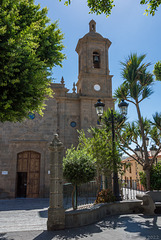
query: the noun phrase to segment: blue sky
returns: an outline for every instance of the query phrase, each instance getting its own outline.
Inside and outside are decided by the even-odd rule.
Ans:
[[[75,50],[78,40],[86,34],[89,30],[89,23],[92,18],[96,21],[96,31],[104,37],[108,38],[112,43],[112,44],[109,50],[109,60],[110,74],[113,75],[113,92],[122,82],[120,61],[124,61],[130,53],[147,54],[146,61],[152,63],[148,70],[152,72],[155,63],[161,59],[161,8],[160,6],[154,17],[144,15],[145,6],[139,4],[140,0],[115,0],[116,6],[112,11],[111,16],[107,18],[104,14],[100,15],[90,14],[85,0],[73,0],[70,6],[66,7],[63,2],[59,2],[59,0],[35,0],[36,4],[40,3],[41,7],[48,7],[48,16],[52,22],[59,20],[59,27],[64,35],[64,39],[63,43],[65,47],[64,52],[68,58],[63,61],[63,68],[57,67],[53,69],[53,78],[55,78],[55,82],[60,82],[62,76],[64,77],[65,83],[67,88],[72,89],[73,82],[77,82],[78,76],[78,57]],[[156,82],[153,87],[154,94],[148,99],[144,100],[140,107],[141,107],[142,115],[145,117],[151,118],[152,114],[156,112],[161,112],[161,82]],[[137,117],[135,108],[131,104],[129,105],[128,116],[129,120],[136,120]]]

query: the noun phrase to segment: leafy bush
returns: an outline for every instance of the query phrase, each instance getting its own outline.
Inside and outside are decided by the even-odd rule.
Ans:
[[[94,162],[92,156],[89,154],[84,150],[83,149],[79,150],[72,147],[72,148],[67,150],[67,153],[65,158],[63,158],[63,173],[66,180],[70,182],[74,185],[79,185],[83,183],[85,183],[94,179],[96,171],[96,167]]]
[[[95,202],[95,204],[104,203],[110,202],[114,202],[115,201],[115,197],[110,189],[103,189],[102,191],[98,193],[97,198]]]
[[[161,163],[158,163],[158,164],[154,166],[153,164],[153,166],[150,173],[150,180],[151,190],[161,190]],[[140,177],[140,180],[142,185],[146,188],[146,177],[145,172],[141,172],[139,173]]]

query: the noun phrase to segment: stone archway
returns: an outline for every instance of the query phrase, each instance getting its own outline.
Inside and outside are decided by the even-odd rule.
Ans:
[[[41,154],[33,151],[26,151],[17,154],[17,197],[37,198],[38,196],[39,198],[40,180],[40,162]]]

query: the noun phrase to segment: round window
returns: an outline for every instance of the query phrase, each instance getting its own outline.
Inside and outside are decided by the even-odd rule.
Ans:
[[[101,88],[99,84],[95,84],[94,87],[95,92],[96,91],[100,91]]]
[[[70,124],[71,127],[76,127],[76,122],[72,121]]]
[[[29,116],[29,118],[33,120],[35,118],[35,114],[30,112],[28,116]]]

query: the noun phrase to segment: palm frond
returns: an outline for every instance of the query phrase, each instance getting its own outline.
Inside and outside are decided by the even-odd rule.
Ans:
[[[157,128],[161,131],[161,113],[156,112],[153,116],[154,123]]]
[[[153,90],[149,87],[147,86],[143,88],[142,95],[142,100],[147,98],[151,96],[153,92]]]
[[[150,134],[151,138],[152,138],[155,143],[155,144],[159,146],[161,142],[161,132],[157,130],[159,129],[155,126],[151,129]]]
[[[153,75],[147,71],[147,67],[151,65],[150,61],[149,63],[143,63],[144,58],[145,60],[146,54],[143,54],[139,56],[135,53],[129,55],[125,62],[121,62],[122,68],[122,73],[121,73],[124,80],[124,83],[115,91],[115,95],[119,100],[124,99],[128,100],[126,99],[135,100],[136,104],[144,99],[149,97],[153,92],[151,86],[152,88],[153,81],[154,83]]]
[[[120,102],[122,99],[126,99],[127,98],[129,89],[128,90],[128,85],[123,83],[124,84],[119,85],[121,86],[117,88],[114,93],[114,97],[118,99]]]
[[[159,61],[155,64],[153,72],[156,78],[156,80],[161,81],[161,61]]]
[[[137,99],[141,96],[142,86],[141,88],[140,84],[136,83],[132,83],[130,86],[130,94],[131,98],[136,99],[134,100],[139,100]]]

